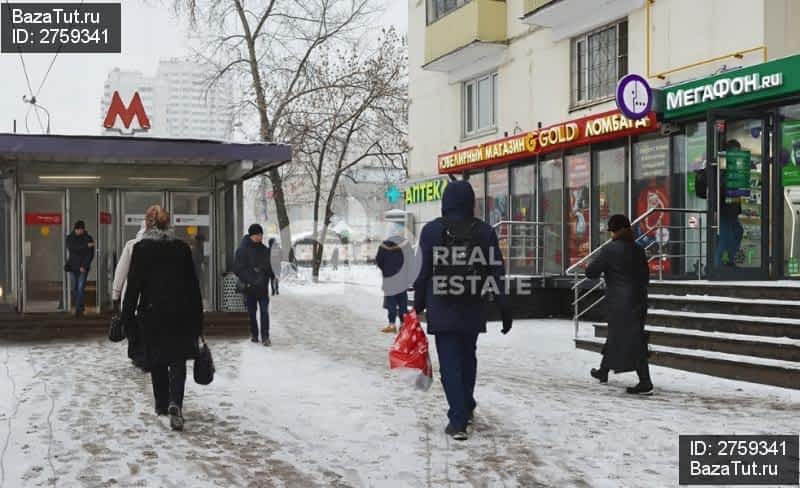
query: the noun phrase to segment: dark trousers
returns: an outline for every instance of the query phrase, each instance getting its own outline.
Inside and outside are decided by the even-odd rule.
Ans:
[[[641,383],[651,383],[651,379],[649,369],[649,363],[646,357],[641,359],[641,360],[636,372]],[[607,360],[605,354],[601,362],[600,370],[607,373],[609,369],[607,365]]]
[[[258,312],[260,308],[260,317],[261,339],[264,340],[269,338],[269,330],[270,326],[269,317],[269,296],[260,297],[249,295],[246,298],[246,305],[249,315],[251,330],[251,336],[257,338],[259,335]]]
[[[476,350],[478,334],[438,333],[434,336],[440,364],[442,382],[449,406],[448,417],[451,425],[457,429],[465,429],[469,418],[476,406],[474,396],[477,368]]]
[[[271,279],[270,277],[270,282],[272,295],[275,295],[279,294],[279,278],[277,277],[272,277]]]
[[[87,273],[70,271],[72,288],[71,293],[72,291],[73,304],[76,310],[83,310],[84,306],[85,290],[87,278]]]
[[[177,361],[170,364],[154,365],[151,370],[151,375],[156,408],[158,410],[165,410],[173,403],[182,408],[183,404],[184,393],[186,377],[186,362],[185,361]]]
[[[402,320],[403,316],[408,310],[408,297],[405,291],[399,294],[385,297],[385,301],[388,314],[388,320],[389,324],[395,324],[398,317]]]

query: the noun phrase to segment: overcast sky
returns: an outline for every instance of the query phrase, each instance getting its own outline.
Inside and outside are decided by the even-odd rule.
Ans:
[[[121,54],[59,54],[37,100],[51,113],[51,133],[98,135],[102,121],[100,104],[103,93],[103,85],[109,71],[116,67],[125,70],[139,70],[148,75],[154,75],[159,59],[187,56],[189,51],[186,41],[186,27],[178,24],[171,11],[156,0],[122,0],[123,37]],[[17,119],[17,132],[26,132],[25,119],[30,106],[22,101],[23,95],[30,94],[19,54],[0,54],[0,132],[12,132],[13,120]],[[33,92],[36,93],[53,58],[53,54],[25,54],[24,58]],[[404,33],[407,29],[407,2],[403,0],[385,0],[388,6],[384,19],[385,24],[398,26]],[[27,120],[32,133],[42,133],[32,111]],[[12,5],[18,0],[9,0]]]

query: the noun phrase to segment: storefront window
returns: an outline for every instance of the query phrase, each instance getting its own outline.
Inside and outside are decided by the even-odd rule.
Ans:
[[[485,173],[483,171],[470,174],[469,181],[475,194],[475,207],[474,216],[479,219],[484,220],[485,218],[485,188],[486,190],[485,181]]]
[[[672,208],[670,176],[670,138],[655,138],[639,141],[633,145],[632,180],[632,200],[633,216],[638,219],[654,208]],[[647,251],[651,273],[659,272],[666,274],[671,272],[671,263],[669,259],[662,261],[654,257],[659,254],[672,254],[668,248],[670,240],[679,241],[677,233],[671,235],[670,223],[674,215],[656,212],[641,220],[634,228],[638,243]]]
[[[540,171],[540,206],[539,210],[540,220],[543,224],[542,231],[543,260],[542,265],[543,272],[549,274],[561,274],[564,270],[564,264],[562,248],[563,187],[563,160],[559,157],[542,160],[539,167]]]
[[[594,220],[593,247],[599,246],[609,238],[607,230],[607,223],[610,216],[616,214],[627,214],[626,193],[626,151],[624,146],[610,149],[598,150],[593,152],[593,173],[595,182],[593,196],[593,216]]]
[[[488,224],[493,225],[503,220],[507,220],[508,210],[508,195],[509,191],[508,170],[503,168],[487,172],[488,187],[487,188],[487,196]]]
[[[707,126],[706,122],[685,125],[685,135],[675,137],[676,146],[674,167],[679,190],[678,196],[681,200],[678,205],[682,208],[698,210],[708,210],[708,200],[697,195],[697,176],[706,167],[707,135]],[[683,267],[684,272],[692,276],[704,276],[707,270],[706,248],[707,240],[707,222],[708,216],[704,214],[699,214],[695,216],[691,215],[682,216],[681,225],[686,228],[685,241],[685,263]],[[697,219],[693,222],[688,221],[693,217]]]
[[[566,217],[567,227],[567,250],[569,258],[568,267],[573,265],[589,254],[590,250],[590,189],[591,177],[589,152],[565,156],[567,189],[567,213]]]
[[[537,238],[541,236],[540,231],[534,224],[512,224],[510,231],[510,271],[515,274],[538,274],[540,268],[537,264]],[[537,220],[535,203],[536,199],[536,167],[532,164],[512,168],[512,189],[511,193],[512,205],[512,211],[511,220],[518,222],[533,222]]]
[[[784,252],[784,272],[787,277],[800,278],[800,105],[781,108],[781,148],[778,149],[776,158],[779,163],[780,172],[784,196],[783,200],[784,212]]]

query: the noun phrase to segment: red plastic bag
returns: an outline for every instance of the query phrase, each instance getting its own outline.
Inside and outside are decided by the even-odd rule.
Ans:
[[[432,383],[432,367],[429,354],[429,347],[427,337],[414,310],[404,315],[404,323],[389,353],[390,369],[402,369],[412,373],[415,388],[425,391],[429,389]]]

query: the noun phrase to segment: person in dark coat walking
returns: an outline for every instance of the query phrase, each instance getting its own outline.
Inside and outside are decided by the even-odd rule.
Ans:
[[[263,228],[257,224],[253,224],[248,228],[248,233],[243,239],[235,255],[233,271],[245,287],[245,299],[251,326],[251,341],[257,343],[259,331],[258,313],[260,308],[261,339],[264,346],[271,347],[269,312],[269,281],[274,275],[271,267],[270,250],[263,242]]]
[[[282,251],[280,245],[276,238],[270,238],[268,242],[270,255],[272,274],[270,281],[271,291],[272,296],[279,295],[279,281],[282,264]]]
[[[629,219],[623,215],[613,215],[608,222],[608,229],[612,236],[613,241],[600,250],[598,254],[587,267],[586,276],[592,279],[597,279],[604,275],[606,283],[605,299],[608,322],[608,336],[603,351],[603,357],[600,368],[591,370],[591,375],[603,383],[607,382],[609,370],[618,373],[636,371],[640,381],[635,387],[627,388],[629,394],[652,394],[653,386],[649,373],[647,335],[644,329],[647,312],[647,289],[649,282],[649,269],[645,250],[635,242]]]
[[[397,333],[397,319],[403,320],[403,315],[407,313],[408,307],[408,300],[407,289],[410,284],[409,271],[411,267],[406,265],[412,263],[414,258],[411,246],[407,239],[402,234],[403,227],[399,226],[391,236],[380,244],[375,260],[376,264],[382,273],[382,289],[384,293],[384,306],[388,314],[388,325],[381,331],[385,333]]]
[[[73,314],[77,317],[82,316],[84,312],[85,291],[87,279],[91,264],[94,258],[95,245],[93,239],[86,230],[84,221],[80,220],[74,224],[73,232],[68,235],[66,239],[66,245],[68,252],[68,258],[66,268],[71,277],[72,287],[72,297],[75,309]]]
[[[479,243],[480,252],[487,266],[488,276],[497,288],[496,301],[500,306],[503,318],[502,332],[506,334],[511,330],[512,324],[511,314],[506,302],[503,259],[496,234],[490,226],[474,217],[475,197],[473,189],[467,181],[452,181],[447,185],[442,198],[442,217],[426,224],[421,231],[417,253],[418,264],[421,268],[415,283],[415,311],[420,314],[427,310],[428,333],[434,335],[441,371],[441,378],[449,406],[448,416],[449,423],[444,431],[456,440],[468,439],[467,427],[471,422],[477,403],[474,397],[477,369],[476,347],[479,334],[486,332],[487,310],[485,297],[480,296],[478,301],[464,303],[445,293],[441,293],[434,285],[439,277],[435,275],[434,254],[444,246],[445,234],[451,223],[466,223],[470,225],[471,236]]]
[[[186,360],[196,358],[199,351],[198,341],[203,329],[203,309],[201,293],[190,248],[186,243],[174,237],[169,228],[170,214],[158,205],[148,208],[146,215],[147,229],[140,242],[134,245],[123,305],[123,318],[126,328],[142,327],[138,335],[142,339],[145,361],[151,372],[157,416],[169,414],[171,427],[175,430],[183,430],[183,404],[186,375]]]

